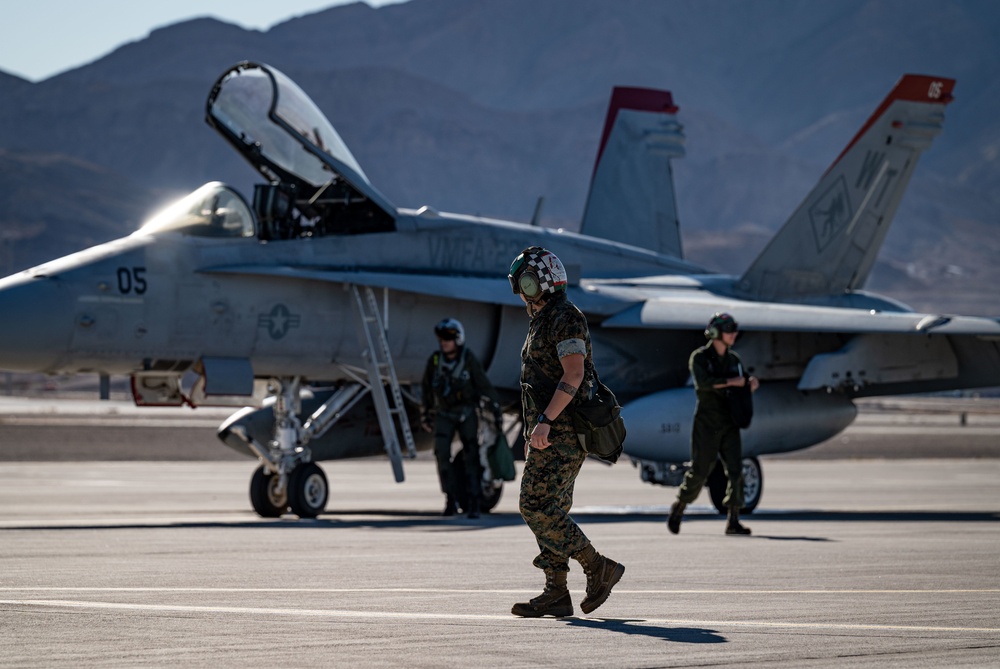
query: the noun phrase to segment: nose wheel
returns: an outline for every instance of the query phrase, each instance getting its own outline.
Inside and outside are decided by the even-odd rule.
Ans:
[[[289,504],[292,512],[302,518],[314,518],[325,509],[329,492],[328,481],[322,469],[314,463],[310,462],[296,468],[289,478]]]
[[[286,510],[288,506],[287,491],[287,486],[280,486],[280,477],[275,473],[269,471],[262,465],[255,470],[250,483],[250,497],[253,508],[263,518],[275,518],[281,516]]]
[[[289,511],[302,518],[314,518],[325,509],[329,493],[328,481],[322,469],[313,462],[298,465],[287,477],[283,486],[280,474],[269,471],[263,464],[256,469],[251,479],[250,488],[250,496],[253,509],[263,518],[277,518]]]

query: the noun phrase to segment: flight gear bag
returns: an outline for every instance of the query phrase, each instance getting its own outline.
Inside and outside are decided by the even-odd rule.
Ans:
[[[626,437],[626,429],[621,414],[621,408],[613,392],[600,381],[596,368],[594,368],[593,393],[590,398],[578,401],[576,397],[565,409],[569,414],[579,441],[584,451],[611,464],[616,463],[623,451],[623,444]],[[537,367],[542,378],[547,381],[554,394],[556,385],[542,370],[536,361],[531,360]]]
[[[626,432],[625,424],[620,414],[621,408],[613,392],[599,380],[595,369],[595,390],[592,397],[577,404],[571,404],[567,408],[571,413],[572,422],[581,444],[586,452],[612,464],[616,462],[622,453]]]
[[[490,469],[495,479],[501,479],[505,481],[513,481],[516,476],[513,453],[503,432],[501,430],[497,436],[496,442],[488,449],[487,453]]]
[[[753,415],[753,405],[752,392],[748,378],[746,382],[742,387],[733,386],[727,389],[727,396],[731,418],[738,428],[745,429],[749,427],[751,423]],[[740,376],[747,377],[740,364],[738,370]]]
[[[724,391],[731,419],[739,429],[745,429],[749,427],[752,421],[753,413],[753,402],[751,389],[748,376],[744,371],[741,364],[737,362],[736,375],[747,378],[747,382],[742,387],[736,386],[726,387]],[[709,357],[708,362],[713,375],[722,378],[727,376],[729,372],[719,369],[716,359]]]
[[[753,407],[752,392],[748,381],[743,387],[732,387],[727,389],[728,402],[731,418],[738,428],[745,429],[749,427],[751,423],[753,415]]]

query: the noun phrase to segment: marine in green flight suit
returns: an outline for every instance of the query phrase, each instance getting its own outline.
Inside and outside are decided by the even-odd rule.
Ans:
[[[697,401],[693,423],[691,442],[692,467],[686,473],[667,521],[669,531],[677,535],[685,507],[697,498],[718,460],[721,459],[727,478],[727,489],[723,503],[728,509],[726,535],[749,535],[752,531],[739,523],[739,511],[743,504],[742,449],[740,430],[733,419],[730,407],[729,388],[749,386],[752,392],[760,386],[758,380],[745,372],[740,357],[732,348],[738,334],[738,326],[731,314],[715,313],[704,332],[709,342],[692,353],[689,359],[689,368],[694,382]]]

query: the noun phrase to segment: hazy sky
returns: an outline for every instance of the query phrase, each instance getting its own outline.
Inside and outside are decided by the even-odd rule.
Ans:
[[[97,59],[125,43],[142,39],[153,29],[195,17],[211,16],[250,29],[264,30],[291,17],[315,12],[334,5],[345,4],[354,0],[0,0],[0,69],[35,82]],[[392,4],[403,0],[364,0],[371,6]]]

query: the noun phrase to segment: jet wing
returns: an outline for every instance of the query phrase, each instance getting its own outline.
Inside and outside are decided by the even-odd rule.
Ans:
[[[1000,321],[992,318],[884,311],[747,301],[705,293],[698,295],[673,295],[654,297],[627,308],[602,322],[602,327],[621,328],[684,329],[703,329],[712,313],[719,311],[733,313],[736,317],[742,330],[808,332],[853,333],[928,333],[954,335],[975,335],[1000,338]]]
[[[277,277],[335,283],[345,283],[460,300],[474,301],[509,306],[523,307],[523,303],[517,295],[513,294],[506,277],[487,277],[437,273],[369,271],[353,269],[291,266],[234,265],[205,268],[199,271],[206,273],[251,275]],[[624,300],[572,285],[569,289],[570,299],[585,313],[600,316],[612,315],[633,304],[636,300]]]
[[[206,268],[199,271],[206,273],[266,276],[334,283],[345,283],[441,297],[492,303],[514,306],[524,306],[518,296],[513,294],[505,277],[477,277],[422,273],[386,272],[313,267],[244,265]]]

